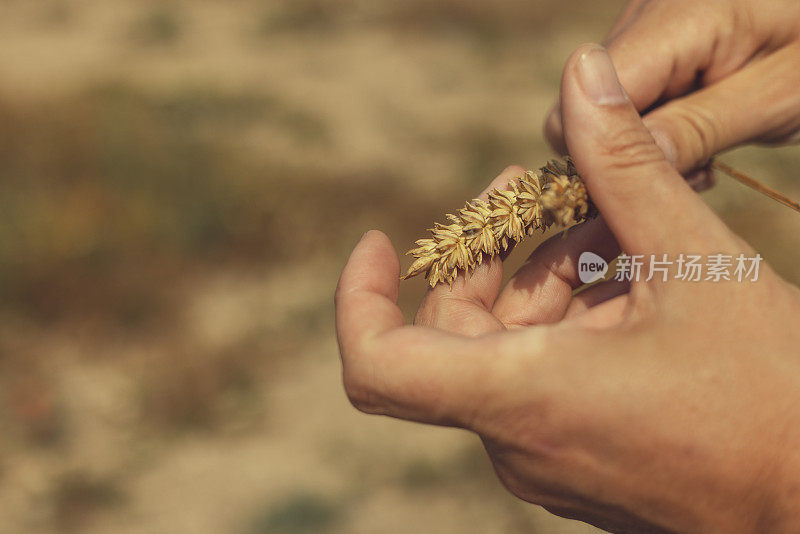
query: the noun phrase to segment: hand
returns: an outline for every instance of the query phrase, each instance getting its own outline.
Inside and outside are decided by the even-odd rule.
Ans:
[[[795,0],[634,0],[629,3],[611,30],[605,42],[623,85],[637,109],[644,114],[644,122],[675,167],[700,188],[709,185],[711,171],[690,172],[701,168],[718,152],[747,142],[784,143],[797,141],[800,128],[800,20],[800,3]],[[545,132],[550,143],[559,151],[565,151],[560,110],[557,105],[546,122]]]
[[[355,406],[365,412],[470,429],[481,437],[500,478],[513,493],[552,512],[617,532],[800,532],[800,293],[763,264],[757,282],[633,281],[629,293],[614,287],[571,295],[577,283],[575,252],[591,247],[592,235],[603,224],[597,221],[539,249],[500,293],[501,262],[480,266],[471,278],[459,277],[452,292],[440,287],[427,294],[414,326],[405,326],[397,305],[399,260],[386,235],[369,231],[355,248],[343,272],[336,295],[336,318],[346,392]],[[569,58],[562,83],[562,104],[567,146],[609,228],[627,254],[706,254],[755,255],[691,190],[664,157],[619,84],[604,49],[586,45]]]

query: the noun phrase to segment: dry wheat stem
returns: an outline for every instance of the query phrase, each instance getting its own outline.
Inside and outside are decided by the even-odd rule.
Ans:
[[[510,182],[506,190],[495,189],[490,192],[487,201],[474,199],[455,214],[447,214],[448,224],[437,223],[431,230],[432,237],[418,240],[415,248],[407,252],[416,259],[402,279],[407,279],[424,273],[432,288],[442,281],[451,287],[459,272],[470,272],[485,261],[508,250],[516,243],[538,230],[544,231],[554,224],[565,226],[585,220],[597,213],[583,182],[570,159],[552,161],[537,171],[528,171]]]
[[[791,208],[796,211],[800,212],[800,203],[791,199],[779,192],[767,186],[722,162],[715,159],[711,164],[711,168],[719,171],[737,180],[747,186],[786,206]]]

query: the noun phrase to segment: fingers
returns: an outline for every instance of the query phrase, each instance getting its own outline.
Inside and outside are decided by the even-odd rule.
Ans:
[[[678,148],[672,140],[675,135],[670,133],[671,129],[670,124],[659,126],[659,120],[645,117],[644,121],[659,146],[673,165],[683,174],[688,185],[697,192],[701,192],[711,189],[716,183],[714,172],[709,165],[704,165],[713,154],[706,156],[695,156],[687,155],[694,151],[706,154],[707,150],[701,150],[697,147],[693,147],[689,150]],[[545,123],[545,137],[552,148],[560,155],[567,155],[568,151],[565,140],[564,140],[560,106],[556,106],[551,111]],[[702,132],[699,128],[704,122],[699,120],[695,123],[687,121],[683,129],[694,130],[695,137],[702,137]],[[788,135],[779,141],[789,143],[800,139],[793,139],[791,135]],[[658,108],[655,113],[658,117]],[[680,127],[678,133],[682,133]]]
[[[610,30],[604,42],[605,43],[611,42],[631,25],[640,12],[643,6],[648,0],[632,0],[625,6],[614,24]]]
[[[635,310],[636,306],[630,303],[636,300],[636,295],[628,291],[615,296],[611,296],[615,291],[623,289],[619,286],[614,290],[611,282],[606,282],[597,285],[597,295],[587,295],[584,300],[595,300],[595,296],[600,303],[592,302],[590,307],[581,309],[581,299],[577,303],[575,308],[568,310],[564,324],[568,321],[573,325],[582,328],[597,330],[603,330],[616,327],[623,323]]]
[[[643,120],[679,170],[693,169],[708,162],[716,153],[750,141],[779,141],[800,130],[800,92],[796,91],[800,83],[800,46],[793,45],[751,63],[746,67],[713,85],[684,97],[671,101],[648,114]]]
[[[630,288],[630,283],[627,281],[619,281],[612,279],[597,284],[582,291],[573,297],[565,314],[565,318],[570,318],[580,314],[602,303],[610,300],[618,296],[626,294]]]
[[[551,108],[546,117],[544,127],[544,136],[548,143],[559,155],[567,155],[567,147],[564,139],[560,105],[557,101]],[[646,0],[632,0],[623,9],[610,31],[604,42],[607,46],[634,23]],[[623,85],[629,93],[633,95],[636,102],[636,91],[631,91],[630,84],[626,78],[621,78]],[[652,67],[649,54],[647,57],[647,66]],[[635,63],[641,63],[644,56],[640,55]],[[612,61],[615,56],[612,52]],[[614,64],[619,64],[617,59]],[[633,70],[634,76],[637,71]]]
[[[765,45],[752,38],[733,39],[729,37],[739,31],[746,32],[749,28],[739,28],[743,18],[734,16],[731,7],[718,6],[714,9],[706,9],[698,2],[652,2],[636,0],[628,5],[606,39],[605,44],[617,71],[618,77],[637,110],[644,112],[660,102],[680,97],[696,89],[698,84],[709,86],[724,79],[741,68]],[[709,143],[705,141],[699,145],[674,146],[670,143],[673,133],[668,123],[663,134],[654,131],[656,139],[681,173],[686,174],[704,165],[714,153],[708,150]],[[566,148],[560,114],[556,107],[546,121],[545,131],[547,140],[561,153]],[[703,117],[693,113],[689,118],[698,118],[694,124],[681,121],[675,125],[677,142],[686,137],[698,138],[695,130],[701,128],[708,130],[709,125],[703,123]],[[751,86],[747,91],[728,92],[726,100],[733,98],[740,102],[746,94],[755,92]],[[755,122],[760,115],[748,107],[740,107]]]
[[[713,65],[714,47],[718,24],[729,26],[729,22],[719,13],[725,10],[704,10],[693,2],[641,2],[630,14],[625,24],[614,29],[604,43],[617,69],[619,79],[634,105],[640,111],[649,108],[662,98],[669,98],[689,92],[696,85],[698,73],[719,66]],[[735,64],[725,65],[732,70],[747,60],[746,54]]]
[[[619,246],[602,218],[598,218],[568,230],[565,237],[560,234],[551,238],[536,249],[525,263],[509,281],[498,298],[493,311],[494,315],[509,327],[553,323],[563,318],[572,298],[573,290],[584,284],[580,281],[578,261],[582,253],[590,251],[609,261],[619,254]]]
[[[697,234],[697,229],[703,228],[705,232],[721,232],[722,224],[676,172],[642,122],[636,109],[620,84],[608,55],[604,49],[596,45],[585,45],[577,50],[567,62],[562,80],[561,101],[566,141],[578,171],[585,180],[590,194],[623,250],[629,254],[642,254],[654,252],[677,252]]]
[[[403,326],[402,314],[396,304],[399,268],[398,258],[388,238],[380,232],[373,231],[366,234],[355,248],[341,276],[336,293],[336,326],[342,360],[345,388],[352,403],[362,411],[435,424],[468,426],[489,383],[492,346],[430,329]]]
[[[434,288],[428,290],[421,304],[414,323],[423,326],[428,326],[466,335],[477,335],[502,329],[503,325],[490,313],[500,288],[503,274],[502,261],[500,257],[496,256],[476,267],[472,274],[460,273],[451,290],[446,284],[439,284]],[[491,182],[477,198],[485,200],[493,189],[506,189],[510,181],[524,174],[525,169],[519,166],[510,166]]]
[[[336,292],[336,326],[340,349],[344,353],[345,347],[352,350],[358,349],[362,344],[384,332],[403,325],[403,315],[397,304],[399,285],[399,259],[387,236],[379,231],[370,231],[364,235],[353,251],[342,273]]]
[[[681,173],[688,173],[706,164],[713,155],[729,148],[753,141],[786,142],[800,130],[800,94],[796,91],[800,78],[800,45],[794,43],[754,59],[763,46],[773,48],[777,45],[740,38],[720,49],[716,36],[736,31],[723,8],[700,18],[702,8],[685,4],[691,8],[683,17],[674,16],[681,5],[662,2],[635,2],[628,6],[608,38],[607,47],[617,71],[618,77],[634,105],[641,112],[661,101],[668,102],[646,114],[645,122],[667,157]],[[563,154],[566,150],[560,108],[556,106],[546,120],[545,134],[552,147]],[[705,88],[693,93],[699,81]]]
[[[661,98],[668,95],[680,95],[691,89],[696,81],[696,75],[701,66],[711,64],[713,34],[709,36],[711,25],[707,20],[702,32],[697,29],[697,17],[662,13],[663,9],[674,10],[679,8],[678,4],[668,5],[663,2],[646,2],[642,0],[634,0],[624,9],[605,42],[608,51],[617,70],[619,79],[637,110],[641,112],[652,106]],[[545,137],[558,153],[565,153],[566,143],[563,137],[563,127],[560,107],[556,103],[545,121]],[[679,169],[686,172],[691,169]]]

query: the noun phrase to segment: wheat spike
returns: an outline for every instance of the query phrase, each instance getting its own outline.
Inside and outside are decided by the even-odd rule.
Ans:
[[[488,201],[471,200],[456,214],[447,214],[448,224],[436,223],[430,231],[433,237],[418,240],[415,248],[406,253],[416,258],[402,279],[407,279],[424,273],[432,288],[439,283],[446,283],[451,287],[459,272],[471,272],[485,260],[506,251],[512,246],[537,230],[544,231],[554,224],[565,226],[583,221],[595,215],[596,210],[589,197],[584,183],[569,158],[552,161],[537,171],[529,171],[511,181],[506,190],[494,189],[488,194]]]
[[[406,253],[416,258],[402,279],[407,279],[424,273],[432,288],[442,281],[451,287],[460,271],[471,272],[486,259],[507,251],[511,246],[536,230],[544,231],[555,224],[565,227],[588,219],[596,215],[597,211],[588,194],[585,185],[570,158],[554,160],[536,171],[528,171],[511,181],[505,190],[495,189],[488,194],[489,201],[472,200],[456,215],[448,214],[449,225],[437,223],[431,230],[433,237],[416,241],[417,247]],[[728,175],[769,197],[799,212],[800,204],[754,179],[719,161],[713,161],[710,167]]]

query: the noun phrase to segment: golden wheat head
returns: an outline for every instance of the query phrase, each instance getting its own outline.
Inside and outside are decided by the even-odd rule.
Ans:
[[[484,261],[506,251],[512,246],[537,230],[544,231],[554,224],[565,226],[583,221],[597,213],[583,182],[570,159],[552,161],[537,171],[528,171],[511,181],[505,190],[495,189],[488,194],[488,201],[473,200],[455,214],[445,215],[450,224],[435,223],[431,231],[432,237],[416,241],[417,247],[406,253],[416,258],[402,279],[407,279],[424,273],[432,288],[441,282],[452,285],[459,271],[471,272]]]

